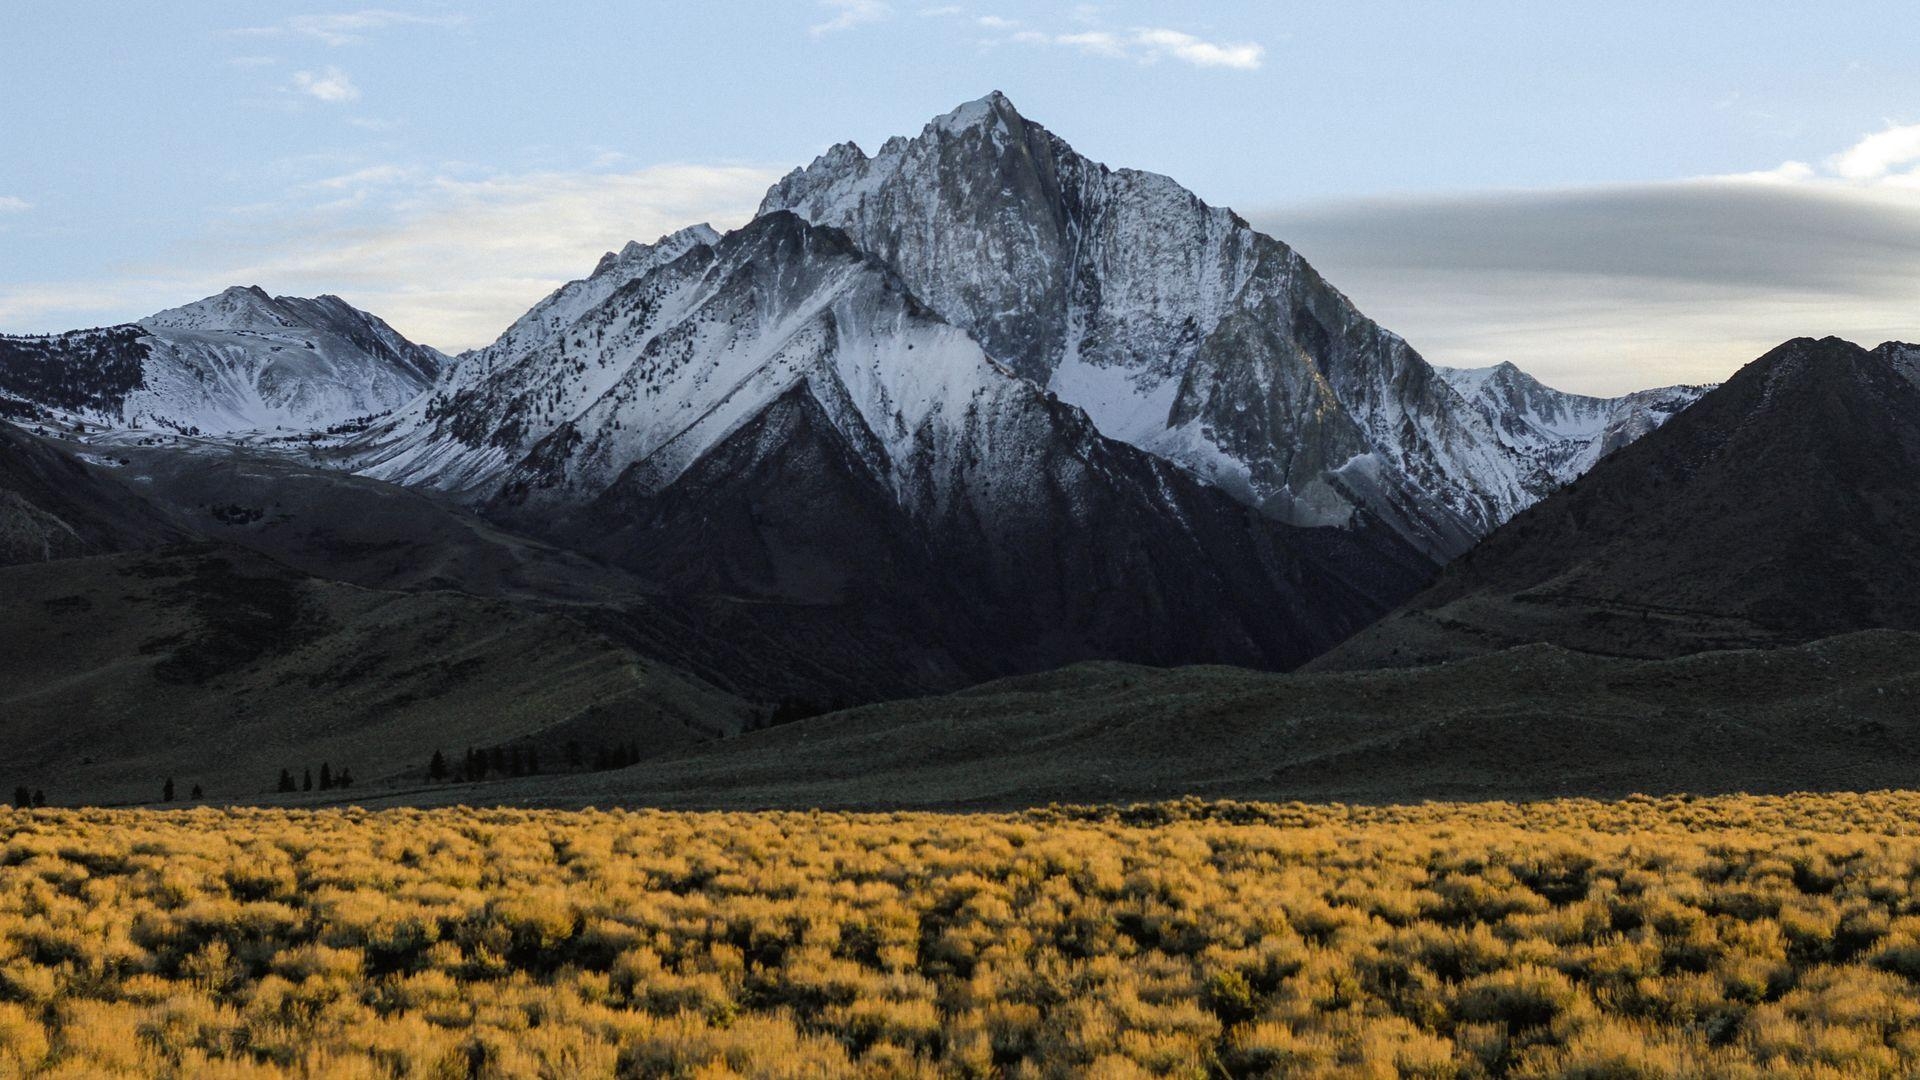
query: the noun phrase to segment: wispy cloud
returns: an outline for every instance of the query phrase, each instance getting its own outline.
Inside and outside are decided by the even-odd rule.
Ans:
[[[1086,3],[1075,5],[1068,13],[1068,21],[1081,29],[1054,29],[991,12],[975,14],[962,5],[952,4],[921,8],[918,14],[928,17],[964,17],[989,34],[981,43],[987,45],[1011,44],[1071,49],[1087,55],[1150,64],[1169,60],[1199,67],[1256,70],[1262,65],[1266,47],[1253,41],[1211,41],[1187,32],[1166,27],[1139,26],[1128,28],[1102,27],[1102,8]]]
[[[452,350],[486,343],[558,284],[590,272],[601,253],[634,238],[644,241],[704,220],[724,230],[744,223],[781,170],[756,166],[676,164],[623,172],[563,171],[489,175],[397,162],[369,162],[345,171],[306,178],[292,185],[282,200],[239,210],[214,233],[196,238],[188,254],[161,267],[128,267],[111,279],[0,286],[0,328],[42,331],[127,320],[241,283],[257,283],[278,294],[335,293],[386,318],[409,337]]]
[[[1127,30],[1096,29],[1057,33],[1027,29],[1014,32],[1005,39],[1016,44],[1067,48],[1092,56],[1151,64],[1169,60],[1205,68],[1222,68],[1248,71],[1260,68],[1265,54],[1265,47],[1255,42],[1213,42],[1173,28],[1140,27]],[[1018,25],[1005,20],[988,21],[991,16],[979,20],[982,26],[1003,28]]]
[[[1251,71],[1260,67],[1265,50],[1263,46],[1250,42],[1226,43],[1206,41],[1188,33],[1165,28],[1143,28],[1133,31],[1133,44],[1150,60],[1167,57],[1199,67],[1220,67]]]
[[[274,25],[239,28],[231,33],[243,36],[303,36],[336,47],[363,42],[374,32],[399,27],[459,27],[467,22],[466,16],[458,13],[439,13],[427,14],[380,9],[366,9],[354,12],[296,15]]]
[[[33,208],[31,203],[19,197],[7,195],[8,196],[0,196],[0,214],[17,213],[25,212]]]
[[[834,12],[833,17],[809,27],[809,33],[816,37],[854,28],[861,25],[881,21],[892,15],[891,5],[883,0],[819,0],[819,6]]]
[[[336,67],[330,66],[319,72],[301,71],[294,73],[292,81],[293,88],[297,91],[325,103],[342,103],[356,100],[361,97],[361,92],[353,83],[347,73]]]

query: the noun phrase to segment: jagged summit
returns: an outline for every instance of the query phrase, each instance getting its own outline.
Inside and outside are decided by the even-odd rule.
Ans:
[[[963,104],[930,122],[927,129],[953,133],[975,129],[996,123],[1008,134],[1018,133],[1024,126],[1025,120],[1009,98],[999,90],[994,90],[981,98]]]
[[[1175,461],[1272,516],[1293,523],[1343,525],[1379,519],[1437,558],[1449,557],[1563,481],[1564,475],[1518,447],[1400,338],[1369,320],[1290,248],[1159,174],[1107,167],[1086,158],[996,92],[935,119],[915,138],[892,138],[871,158],[845,143],[773,185],[760,212],[785,209],[847,231],[860,246],[888,262],[922,301],[979,340],[993,358],[1086,410],[1104,433]]]
[[[617,252],[606,252],[596,266],[591,276],[597,277],[624,267],[629,267],[657,257],[673,257],[697,244],[709,244],[719,240],[719,234],[707,223],[699,223],[661,236],[651,244],[644,244],[631,239]]]

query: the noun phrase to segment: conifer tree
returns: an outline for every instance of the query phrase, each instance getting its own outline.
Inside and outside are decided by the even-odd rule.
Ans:
[[[324,791],[329,790],[334,786],[332,770],[329,763],[323,762],[320,767],[319,778],[319,790]]]
[[[163,788],[162,801],[167,803],[175,800],[175,784],[173,778],[169,777],[165,781]]]

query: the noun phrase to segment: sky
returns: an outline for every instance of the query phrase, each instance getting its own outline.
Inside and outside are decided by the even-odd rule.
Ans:
[[[705,220],[723,229],[745,223],[770,182],[846,138],[869,149],[993,88],[1093,159],[1167,174],[1295,246],[1360,307],[1440,365],[1476,366],[1509,360],[1563,389],[1602,394],[1667,383],[1714,381],[1791,335],[1920,340],[1920,36],[1912,3],[1365,3],[945,3],[938,0],[581,0],[546,3],[378,0],[376,5],[180,0],[0,4],[0,36],[12,44],[0,83],[0,332],[42,332],[125,321],[242,283],[285,294],[335,293],[448,352],[486,343],[556,284],[588,273],[601,252]]]

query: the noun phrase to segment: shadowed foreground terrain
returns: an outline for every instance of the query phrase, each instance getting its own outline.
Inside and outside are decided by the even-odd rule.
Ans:
[[[736,699],[630,651],[566,617],[451,591],[389,592],[310,578],[244,549],[207,544],[0,568],[0,705],[10,748],[0,781],[44,790],[55,804],[157,800],[165,777],[177,777],[182,797],[197,783],[214,799],[243,800],[273,791],[281,769],[350,768],[361,787],[398,781],[423,768],[436,749],[457,753],[462,746],[545,745],[556,765],[560,744],[620,740],[657,752],[738,728],[744,708]]]
[[[695,747],[624,770],[538,780],[408,790],[402,801],[689,807],[1014,808],[1058,801],[1116,801],[1180,796],[1285,799],[1501,798],[1665,792],[1860,790],[1913,785],[1920,734],[1920,635],[1876,630],[1784,650],[1713,653],[1665,661],[1624,661],[1537,645],[1434,668],[1334,674],[1271,674],[1228,668],[1155,669],[1101,663],[993,683],[957,694],[865,707]]]
[[[1920,1072],[1920,795],[1866,795],[1464,804],[1385,807],[1183,803],[994,815],[704,814],[491,811],[285,812],[0,811],[0,1073],[75,1077],[1235,1077],[1898,1077]]]

